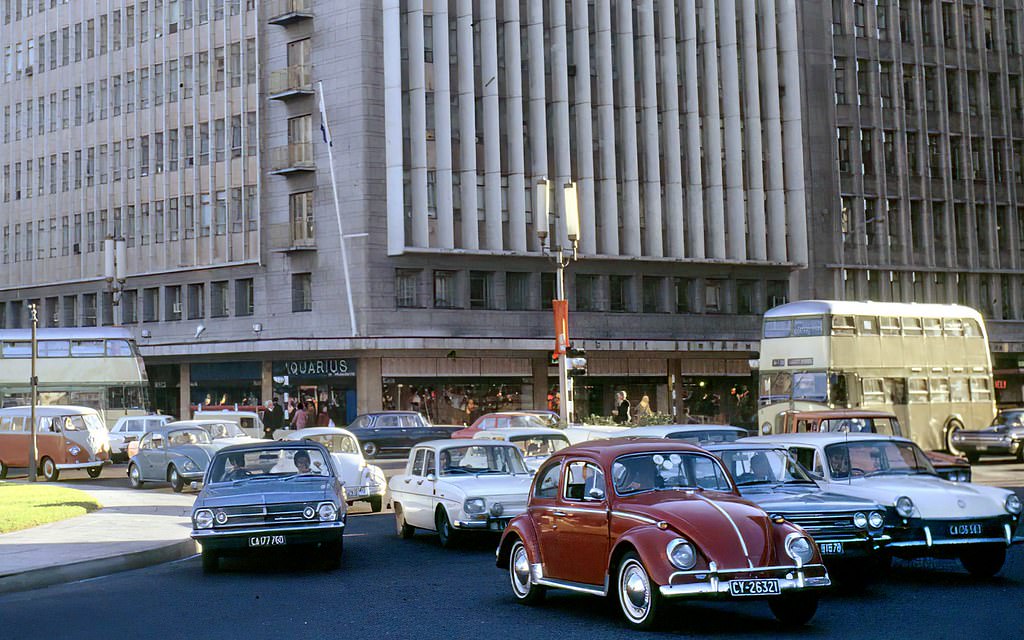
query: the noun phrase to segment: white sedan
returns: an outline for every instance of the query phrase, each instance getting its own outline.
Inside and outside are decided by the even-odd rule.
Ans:
[[[873,500],[887,507],[886,532],[893,540],[885,547],[893,556],[909,558],[932,557],[959,558],[964,568],[973,575],[987,577],[997,574],[1004,564],[1007,549],[1013,544],[1024,542],[1024,538],[1014,536],[1021,518],[1022,502],[1012,491],[968,483],[953,483],[938,476],[922,450],[909,439],[865,433],[809,434],[783,434],[750,438],[742,441],[780,444],[786,447],[802,465],[808,469],[824,490]]]
[[[525,511],[532,477],[517,446],[503,441],[479,439],[467,440],[432,440],[418,444],[411,450],[405,473],[391,477],[390,485],[398,535],[403,538],[410,538],[417,529],[437,532],[442,546],[449,547],[466,531],[502,531],[511,518]]]
[[[535,472],[544,461],[554,453],[569,446],[570,442],[562,430],[550,428],[538,427],[534,428],[515,428],[495,429],[480,431],[473,435],[475,439],[498,440],[515,444],[523,454],[525,463],[530,471]]]
[[[145,415],[121,416],[110,430],[108,436],[112,455],[119,459],[128,459],[135,453],[128,450],[129,443],[137,443],[145,433],[175,420],[173,416],[157,414]]]
[[[212,444],[221,448],[238,444],[247,444],[261,441],[248,435],[235,423],[230,421],[201,419],[203,420],[184,420],[171,423],[167,426],[184,427],[196,427],[201,428],[209,434]]]
[[[631,428],[612,437],[641,438],[660,438],[676,440],[700,446],[706,444],[731,442],[749,435],[744,428],[728,425],[700,424],[674,424],[672,425],[656,425]]]
[[[382,510],[387,484],[384,472],[380,467],[369,464],[365,461],[357,438],[348,430],[331,427],[315,427],[292,431],[283,431],[281,440],[310,440],[324,445],[331,453],[336,475],[342,480],[348,505],[358,501],[364,501],[369,503],[374,514]]]

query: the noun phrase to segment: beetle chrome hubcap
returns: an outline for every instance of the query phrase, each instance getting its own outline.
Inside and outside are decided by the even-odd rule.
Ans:
[[[529,589],[529,577],[530,571],[528,558],[524,548],[521,544],[517,544],[513,550],[511,566],[511,572],[513,587],[517,594],[524,595]]]
[[[132,480],[137,482],[139,478],[139,472],[137,467],[133,466],[131,469],[131,476]]]
[[[623,569],[621,575],[619,589],[621,603],[626,614],[632,619],[641,620],[646,617],[650,606],[650,586],[648,578],[642,566],[631,560]]]

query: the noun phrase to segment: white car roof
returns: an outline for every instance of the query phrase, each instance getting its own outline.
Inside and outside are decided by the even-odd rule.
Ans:
[[[468,446],[506,446],[515,447],[515,445],[501,440],[474,439],[448,439],[427,441],[416,444],[416,448],[423,447],[427,447],[439,450]]]
[[[99,415],[95,409],[83,406],[65,405],[36,405],[36,416],[48,417],[72,414],[92,414]],[[0,409],[0,415],[19,415],[23,413],[28,416],[32,408],[28,405],[24,405]]]
[[[211,417],[217,416],[236,417],[259,417],[258,413],[253,411],[229,410],[202,410],[194,412],[194,416]]]
[[[779,443],[803,445],[822,447],[837,443],[873,441],[882,441],[913,442],[907,438],[868,433],[849,433],[816,432],[812,433],[780,434],[764,436],[758,436],[741,439],[740,443]]]
[[[173,427],[198,426],[218,424],[237,424],[230,420],[200,419],[196,420],[188,420],[174,421],[167,424],[168,427]]]
[[[737,431],[746,432],[745,428],[728,425],[708,424],[680,424],[678,425],[656,425],[631,428],[619,434],[614,434],[618,437],[638,437],[642,436],[655,437],[665,437],[669,434],[701,431],[702,432],[733,432]]]
[[[478,431],[474,436],[475,439],[507,440],[513,437],[550,436],[559,436],[564,439],[567,439],[563,431],[557,429],[537,427],[535,428],[502,428]]]
[[[343,435],[352,437],[356,437],[353,433],[345,429],[334,427],[312,427],[289,432],[282,437],[283,440],[297,440],[312,436],[331,435]]]

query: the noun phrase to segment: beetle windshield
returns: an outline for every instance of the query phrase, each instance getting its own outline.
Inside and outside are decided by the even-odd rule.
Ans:
[[[833,479],[847,479],[853,477],[880,475],[934,474],[934,469],[918,446],[909,442],[887,441],[865,441],[833,444],[826,447],[825,451],[830,473]]]
[[[537,436],[528,436],[512,437],[511,442],[516,445],[525,456],[548,456],[570,445],[563,435],[539,435]]]
[[[211,441],[209,434],[204,430],[199,428],[192,428],[188,429],[170,430],[167,435],[167,446],[171,447],[194,444],[209,444]]]
[[[105,432],[106,430],[98,416],[91,414],[77,414],[52,419],[54,424],[64,431],[76,431]]]
[[[528,473],[519,450],[513,446],[492,446],[470,445],[462,447],[452,447],[441,450],[439,457],[441,475],[492,474],[509,474]]]
[[[801,467],[782,449],[769,449],[754,448],[750,449],[725,449],[715,452],[732,474],[739,487],[764,484],[797,483],[813,483]]]
[[[649,491],[683,489],[701,489],[721,491],[731,491],[732,487],[720,463],[710,456],[693,453],[677,452],[647,453],[625,455],[616,459],[612,466],[612,481],[617,494],[626,495]]]
[[[220,452],[213,459],[208,474],[208,483],[244,481],[292,476],[331,476],[331,466],[325,461],[320,449],[310,448],[285,448],[268,446],[268,447],[240,452]]]
[[[237,424],[229,422],[213,423],[202,426],[210,435],[214,439],[241,437],[246,435]]]

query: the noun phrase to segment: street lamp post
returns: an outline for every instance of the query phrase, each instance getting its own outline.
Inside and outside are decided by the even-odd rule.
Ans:
[[[30,400],[30,444],[28,478],[30,482],[36,482],[38,469],[36,432],[37,428],[36,422],[37,390],[38,379],[36,374],[37,354],[37,336],[38,314],[38,305],[33,303],[29,306],[31,318],[31,345]]]
[[[125,283],[126,251],[126,240],[122,237],[115,238],[108,235],[104,240],[104,274],[111,296],[111,312],[113,316],[112,320],[115,325],[119,326],[121,322],[119,306]]]
[[[541,180],[535,186],[535,210],[537,214],[537,235],[540,240],[542,251],[556,264],[556,300],[552,302],[556,321],[556,343],[554,352],[558,357],[560,402],[559,407],[560,422],[568,424],[574,409],[572,381],[568,374],[567,350],[568,346],[568,323],[567,300],[564,278],[564,271],[571,261],[578,260],[579,222],[577,196],[575,183],[568,183],[563,186],[563,194],[564,214],[562,223],[571,247],[562,247],[560,241],[546,243],[550,226],[549,211],[551,190],[549,181]],[[559,317],[559,306],[563,315]]]

